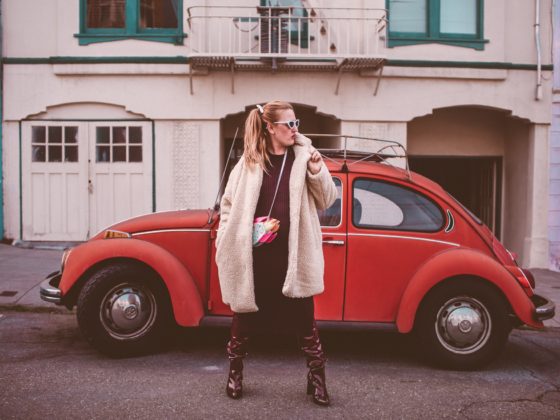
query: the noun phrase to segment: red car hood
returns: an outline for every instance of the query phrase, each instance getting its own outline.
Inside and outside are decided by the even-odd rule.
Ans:
[[[207,209],[205,210],[185,210],[161,212],[144,215],[122,221],[104,229],[97,234],[95,238],[102,236],[105,230],[110,229],[130,233],[134,233],[155,230],[181,228],[208,228],[214,224],[219,214],[215,211],[210,223],[208,223],[211,210]]]

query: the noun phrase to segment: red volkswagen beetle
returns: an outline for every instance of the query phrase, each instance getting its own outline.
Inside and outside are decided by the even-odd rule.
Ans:
[[[512,328],[524,324],[537,328],[543,328],[542,321],[554,316],[554,303],[534,294],[534,276],[518,266],[515,260],[485,225],[437,184],[416,173],[386,163],[399,155],[323,150],[326,162],[339,191],[339,197],[330,208],[320,213],[325,261],[325,292],[315,298],[316,317],[319,321],[354,325],[414,334],[425,351],[434,360],[448,367],[463,369],[479,367],[495,358],[503,347]],[[130,219],[107,228],[88,241],[64,252],[60,272],[52,273],[42,284],[41,295],[44,300],[77,309],[78,323],[83,334],[94,347],[105,353],[123,355],[144,351],[159,343],[170,325],[192,327],[226,319],[233,313],[221,300],[214,244],[220,215],[215,210],[184,210],[155,213]]]

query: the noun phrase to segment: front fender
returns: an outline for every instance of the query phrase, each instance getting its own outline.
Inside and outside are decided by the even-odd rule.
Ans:
[[[123,239],[117,238],[115,239],[93,240],[73,248],[65,266],[59,286],[62,296],[66,295],[81,277],[93,266],[107,260],[117,258],[126,258],[136,260],[144,263],[151,267],[162,279],[168,289],[176,322],[182,326],[197,326],[204,314],[201,297],[193,279],[187,268],[172,254],[166,250],[152,243],[131,238]]]
[[[409,283],[403,294],[399,307],[397,317],[397,327],[399,332],[407,333],[412,330],[419,305],[428,292],[437,284],[452,277],[463,276],[478,277],[486,280],[500,289],[509,302],[516,316],[524,323],[536,328],[542,328],[543,324],[533,318],[534,305],[513,276],[500,264],[488,256],[480,252],[469,249],[459,249],[446,250],[437,255],[424,264],[416,273]]]

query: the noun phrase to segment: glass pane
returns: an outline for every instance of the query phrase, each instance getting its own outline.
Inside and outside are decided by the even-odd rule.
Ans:
[[[177,28],[178,26],[177,10],[178,6],[178,0],[141,0],[140,7],[140,28]]]
[[[129,143],[142,143],[142,128],[140,127],[129,127]]]
[[[110,162],[110,147],[108,146],[97,146],[96,149],[96,162]]]
[[[440,0],[440,32],[450,34],[467,34],[476,35],[477,21],[477,0]]]
[[[77,162],[78,160],[78,146],[65,146],[65,162]]]
[[[129,146],[129,162],[142,162],[142,147],[140,146]]]
[[[32,161],[35,162],[45,162],[45,146],[32,146]]]
[[[390,0],[390,12],[389,16],[391,32],[402,32],[427,33],[427,0]]]
[[[419,231],[432,232],[441,229],[444,221],[443,214],[439,208],[429,199],[415,191],[389,183],[370,180],[360,179],[353,184],[353,223],[357,226],[368,228],[376,228],[409,231]]]
[[[77,143],[78,127],[74,127],[70,126],[71,127],[66,127],[64,128],[65,138],[65,143]]]
[[[126,127],[113,127],[113,143],[125,143],[126,141]]]
[[[61,144],[56,146],[49,146],[48,149],[48,161],[51,162],[62,162],[62,148]]]
[[[126,162],[126,146],[114,146],[113,149],[113,162]]]
[[[324,210],[318,210],[319,218],[321,226],[338,226],[341,221],[341,208],[342,186],[340,178],[333,177],[333,180],[337,188],[337,198],[333,204],[328,208]]]
[[[35,143],[45,143],[46,139],[46,127],[44,126],[32,126],[32,142]]]
[[[62,143],[62,127],[60,126],[52,126],[48,127],[48,143]]]
[[[86,19],[88,28],[125,28],[125,0],[87,0],[87,15]]]
[[[110,139],[110,134],[109,127],[96,127],[96,143],[99,144],[108,144]]]

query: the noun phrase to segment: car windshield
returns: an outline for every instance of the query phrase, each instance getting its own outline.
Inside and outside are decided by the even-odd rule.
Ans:
[[[473,213],[464,205],[452,195],[448,192],[447,193],[463,210],[477,223],[481,225],[483,225],[483,223],[481,219],[479,218]]]

